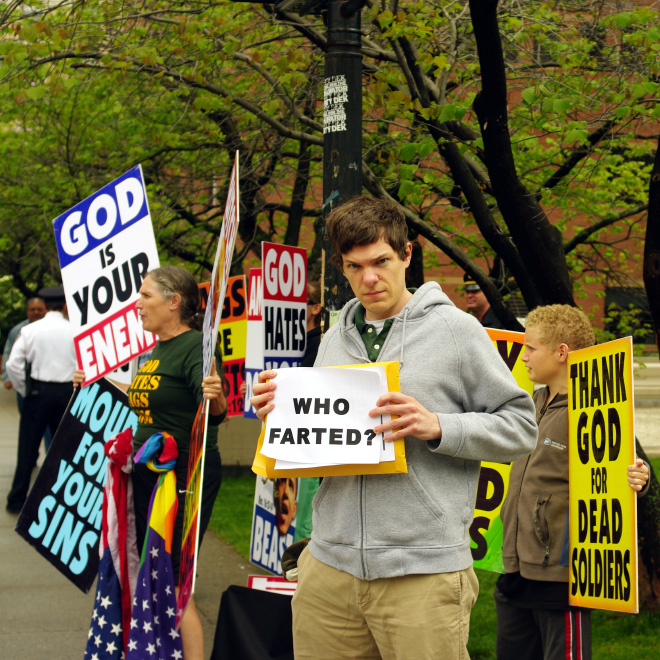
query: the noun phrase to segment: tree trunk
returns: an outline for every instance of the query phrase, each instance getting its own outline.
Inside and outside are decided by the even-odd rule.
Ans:
[[[311,157],[311,148],[301,141],[299,149],[298,165],[291,197],[290,211],[284,241],[284,245],[299,246],[300,230],[304,215],[304,204],[309,182]]]
[[[561,232],[551,224],[536,198],[523,184],[517,175],[508,126],[507,87],[504,61],[497,18],[498,0],[470,0],[470,9],[481,69],[482,90],[477,94],[473,106],[479,122],[484,143],[485,160],[498,206],[541,301],[527,301],[529,305],[560,303],[574,305],[572,284],[564,253]]]
[[[655,340],[660,353],[660,137],[651,173],[649,188],[649,197],[646,236],[645,241],[643,275],[649,305],[655,328]]]

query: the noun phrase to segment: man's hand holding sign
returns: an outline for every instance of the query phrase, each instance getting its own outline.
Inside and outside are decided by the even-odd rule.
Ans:
[[[373,430],[377,433],[385,433],[385,440],[389,442],[409,436],[422,440],[441,440],[442,431],[437,415],[429,411],[413,397],[397,392],[389,392],[379,398],[374,409],[369,412],[370,417],[378,417],[384,415],[389,415],[393,417],[391,421],[375,426]]]

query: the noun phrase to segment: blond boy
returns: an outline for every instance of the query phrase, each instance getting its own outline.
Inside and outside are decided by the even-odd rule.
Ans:
[[[500,576],[495,592],[497,615],[497,660],[563,660],[576,658],[591,660],[591,631],[590,610],[568,607],[568,410],[567,406],[568,376],[567,364],[568,352],[595,345],[595,337],[588,318],[579,309],[566,305],[551,305],[534,309],[526,319],[524,363],[533,382],[545,386],[534,394],[539,430],[537,447],[531,455],[513,463],[507,497],[502,509],[504,575]],[[640,458],[628,468],[629,486],[639,493],[648,482],[648,467]]]

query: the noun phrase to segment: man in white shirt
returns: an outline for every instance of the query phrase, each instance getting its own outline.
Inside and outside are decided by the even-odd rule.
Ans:
[[[6,371],[6,363],[8,360],[13,346],[22,328],[28,324],[43,318],[47,312],[44,300],[38,297],[33,297],[28,300],[26,304],[26,319],[12,327],[8,334],[4,347],[2,368],[1,373],[3,384],[5,389],[12,389],[12,383]],[[21,409],[21,397],[17,394],[18,399],[19,413]]]
[[[36,464],[40,441],[47,427],[54,433],[65,411],[72,393],[72,377],[76,362],[72,331],[66,313],[66,305],[62,286],[43,288],[38,294],[46,301],[47,312],[45,318],[27,325],[21,331],[13,346],[6,365],[7,373],[15,390],[24,398],[20,426],[16,469],[6,508],[9,513],[19,513],[26,499],[32,471]]]

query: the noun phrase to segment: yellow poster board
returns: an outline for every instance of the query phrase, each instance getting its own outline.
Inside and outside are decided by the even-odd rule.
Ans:
[[[634,613],[638,613],[637,528],[637,495],[627,484],[627,467],[635,461],[635,445],[632,358],[632,338],[628,337],[570,353],[568,358],[569,380],[568,398],[569,422],[569,525],[570,532],[569,605]]]
[[[471,551],[475,567],[502,573],[504,569],[502,555],[503,529],[500,514],[508,489],[511,463],[482,462],[476,497],[474,516],[469,532]],[[532,395],[534,383],[529,380],[527,369],[521,359],[524,349],[524,333],[495,329],[487,329],[489,336],[520,387]]]
[[[394,446],[395,460],[373,464],[347,464],[295,469],[275,469],[275,459],[264,456],[261,452],[264,441],[266,425],[264,423],[260,434],[252,469],[257,475],[270,478],[285,477],[336,476],[375,474],[402,473],[407,472],[407,465],[405,457],[405,443],[403,438],[393,442]],[[384,367],[390,392],[400,392],[399,369],[399,362],[384,362],[368,363],[360,365],[347,365],[333,368],[354,368],[380,366]]]

